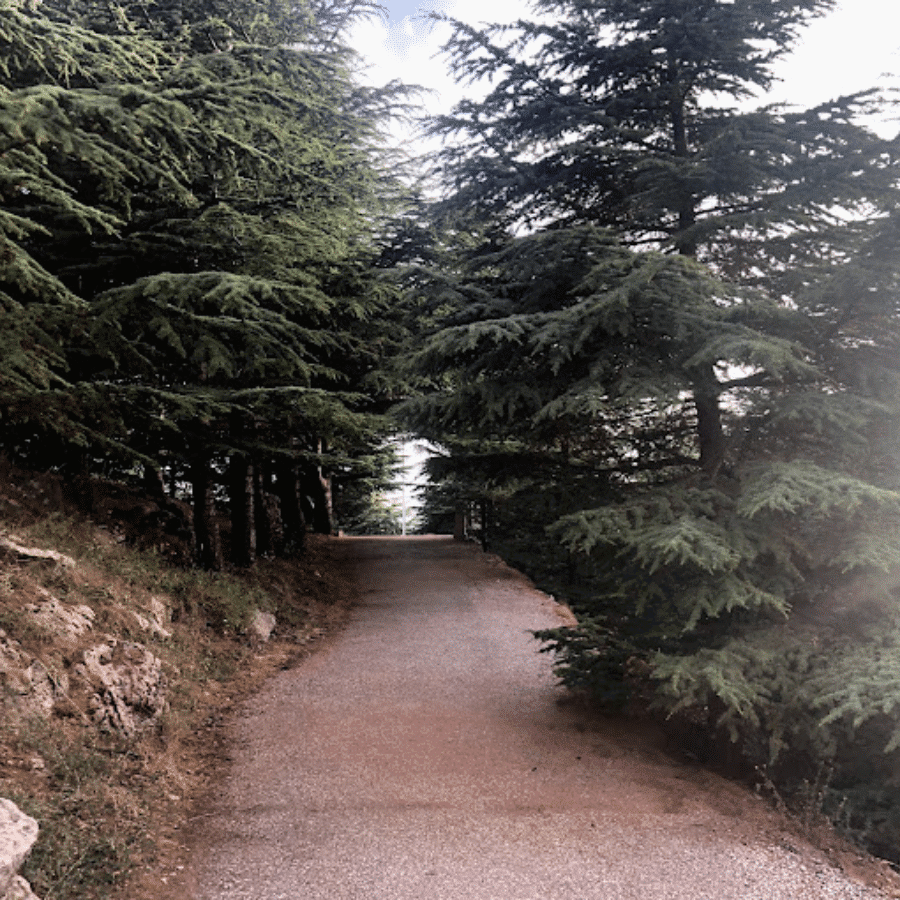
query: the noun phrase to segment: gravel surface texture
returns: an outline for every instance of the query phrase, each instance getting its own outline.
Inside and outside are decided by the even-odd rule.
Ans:
[[[892,896],[853,880],[785,829],[776,815],[744,788],[669,756],[651,726],[592,718],[567,700],[530,631],[563,623],[568,612],[490,555],[447,539],[372,539],[345,539],[341,550],[357,560],[365,598],[348,628],[327,649],[272,680],[242,711],[233,724],[233,764],[195,833],[195,853],[183,884],[194,900],[686,900],[872,900]]]

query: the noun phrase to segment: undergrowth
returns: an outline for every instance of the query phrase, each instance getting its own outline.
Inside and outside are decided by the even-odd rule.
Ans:
[[[36,542],[45,543],[95,566],[111,578],[121,581],[125,586],[167,595],[172,602],[174,618],[202,616],[211,626],[239,633],[247,624],[253,610],[274,611],[274,603],[268,592],[254,581],[252,573],[235,574],[172,566],[165,558],[151,549],[140,552],[112,540],[100,540],[101,531],[97,531],[87,541],[73,525],[73,520],[56,513],[40,521],[28,531]],[[97,589],[101,593],[107,588],[102,586]]]
[[[86,693],[74,689],[45,716],[16,713],[19,695],[8,686],[0,700],[5,721],[0,738],[0,792],[39,822],[40,833],[22,872],[41,900],[116,900],[137,872],[154,866],[157,833],[203,787],[209,722],[221,718],[217,712],[260,682],[272,668],[297,655],[310,638],[341,620],[337,608],[350,606],[351,587],[334,571],[328,550],[312,541],[311,555],[293,562],[262,560],[255,569],[215,573],[173,567],[157,554],[127,547],[87,522],[54,515],[30,523],[0,524],[0,531],[13,534],[22,545],[55,550],[73,558],[75,567],[46,560],[22,560],[0,555],[0,629],[58,680],[78,662],[82,649],[109,639],[141,642],[162,661],[169,706],[150,728],[129,739],[100,731],[92,722]],[[70,609],[84,604],[94,612],[93,626],[77,645],[53,645],[59,638],[27,613],[27,605],[44,603],[50,595]],[[273,611],[278,618],[280,635],[263,655],[243,634],[253,610]],[[171,614],[163,632],[143,632],[134,613],[146,609],[151,600],[162,602]]]
[[[40,826],[39,838],[24,866],[23,874],[43,900],[64,900],[82,898],[101,900],[129,869],[135,847],[145,840],[141,825],[147,806],[138,793],[127,788],[136,757],[119,742],[33,717],[20,726],[8,739],[8,749],[40,767],[40,785],[27,792],[15,789],[4,791],[24,812],[37,820]]]
[[[637,710],[657,717],[674,743],[703,763],[753,783],[764,770],[767,796],[781,798],[801,828],[829,825],[858,846],[900,866],[900,591],[897,573],[865,572],[825,590],[804,605],[798,601],[789,622],[735,618],[733,633],[704,648],[691,630],[678,631],[653,603],[641,608],[636,593],[609,585],[605,557],[575,557],[550,541],[537,554],[522,523],[507,524],[508,532],[496,526],[493,550],[524,571],[543,589],[564,599],[577,615],[580,625],[536,632],[543,651],[554,654],[560,681],[607,709]]]

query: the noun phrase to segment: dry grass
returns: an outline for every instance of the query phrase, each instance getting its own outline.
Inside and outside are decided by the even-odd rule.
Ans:
[[[0,626],[22,659],[38,659],[58,689],[51,709],[37,708],[9,665],[0,669],[2,728],[0,735],[0,792],[37,819],[42,831],[23,873],[43,900],[151,899],[164,871],[176,867],[183,850],[182,827],[224,760],[225,750],[219,727],[228,710],[276,671],[310,652],[320,639],[340,627],[357,595],[351,576],[336,564],[331,539],[311,537],[306,555],[298,561],[262,560],[254,570],[213,574],[174,568],[156,555],[128,548],[89,522],[60,515],[27,516],[20,503],[3,505],[0,485],[0,532],[27,546],[61,551],[76,561],[75,567],[0,550]],[[130,740],[101,730],[92,721],[89,692],[73,672],[84,651],[109,637],[142,643],[161,660],[168,690],[168,709],[146,729]],[[93,625],[79,634],[61,636],[27,609],[52,597],[68,608],[86,606],[93,612]],[[274,612],[279,624],[270,643],[253,648],[242,630],[254,607]],[[161,604],[169,611],[168,635],[148,632],[136,618]]]

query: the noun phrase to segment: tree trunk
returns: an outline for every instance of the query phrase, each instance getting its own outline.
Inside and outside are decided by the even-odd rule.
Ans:
[[[333,534],[334,526],[332,506],[332,498],[331,479],[323,475],[320,468],[312,481],[313,489],[313,529],[320,534]]]
[[[231,544],[231,559],[234,564],[241,567],[251,567],[255,562],[257,549],[254,502],[254,468],[245,454],[237,453],[232,456],[229,468],[229,491],[231,503],[231,519],[232,523]]]
[[[249,430],[252,436],[253,425],[248,416],[238,409],[232,411],[229,421],[230,440],[233,447],[237,448],[230,458],[228,475],[231,512],[231,561],[239,567],[252,567],[256,561],[257,545],[255,503],[255,468],[248,453],[240,448],[244,445]]]
[[[463,509],[457,508],[455,512],[454,521],[454,540],[459,541],[464,541],[466,538],[466,514]]]
[[[72,480],[82,478],[90,478],[87,450],[82,446],[72,443],[65,444],[65,452],[64,471],[68,479]]]
[[[333,523],[331,515],[330,481],[321,474],[321,468],[311,468],[304,470],[302,489],[307,517],[314,532],[322,534],[333,534]]]
[[[221,539],[218,524],[215,520],[214,502],[210,477],[210,466],[208,458],[202,457],[192,463],[190,473],[192,488],[193,513],[195,541],[198,564],[205,569],[214,570],[221,570],[223,566]]]
[[[680,159],[686,159],[690,156],[685,105],[685,89],[681,81],[677,66],[670,61],[668,76],[670,83],[670,91],[669,106],[674,156]],[[691,230],[696,223],[696,198],[689,193],[685,193],[677,203],[678,224],[677,231],[674,235],[674,243],[678,253],[692,258],[696,258],[697,248],[696,236],[691,236]]]
[[[256,546],[258,555],[283,556],[284,534],[279,499],[274,492],[270,465],[257,465],[254,483],[254,505],[256,521]]]
[[[724,461],[726,444],[719,403],[718,382],[711,366],[703,371],[698,371],[693,379],[693,397],[697,415],[697,428],[701,469],[707,478],[715,479]],[[670,107],[673,146],[676,158],[687,159],[690,153],[685,112],[685,100],[677,67],[670,65],[669,78],[671,86]],[[689,236],[696,221],[696,202],[693,196],[685,194],[678,205],[678,228],[674,238],[675,246],[679,254],[696,259],[697,247],[696,239]]]
[[[697,428],[701,468],[705,476],[712,480],[717,476],[725,459],[726,441],[723,425],[715,376],[711,370],[695,380],[693,386],[693,397],[697,415]]]
[[[300,481],[297,468],[286,460],[280,460],[276,465],[276,478],[275,487],[279,497],[283,532],[283,547],[282,552],[286,555],[302,553],[305,545],[306,523],[301,500]]]
[[[143,473],[143,485],[148,495],[156,499],[162,499],[166,497],[165,481],[162,470],[158,467],[147,464],[145,463]]]
[[[325,468],[320,464],[317,468],[313,495],[314,501],[314,512],[313,527],[319,534],[334,534],[333,496],[331,477],[325,474]],[[317,449],[320,455],[327,451],[327,443],[321,438]]]
[[[302,514],[306,522],[309,526],[311,530],[315,530],[315,506],[313,498],[316,493],[315,480],[310,473],[305,470],[301,472],[300,491],[300,499]]]
[[[322,506],[319,518],[319,529],[321,534],[331,534],[335,533],[335,525],[333,501],[333,484],[331,476],[325,476],[321,469],[319,471],[319,480],[321,487]]]

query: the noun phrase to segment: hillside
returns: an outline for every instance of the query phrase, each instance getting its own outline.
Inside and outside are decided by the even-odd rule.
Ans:
[[[223,753],[217,727],[236,700],[248,695],[274,671],[292,664],[342,623],[357,594],[350,575],[335,561],[331,539],[310,536],[305,554],[298,560],[260,560],[253,570],[208,573],[177,565],[178,539],[133,529],[137,497],[96,499],[103,491],[94,490],[90,517],[84,514],[84,494],[54,478],[4,466],[0,472],[0,671],[4,725],[0,739],[0,793],[40,822],[40,836],[22,872],[42,900],[125,897],[144,871],[164,872],[167,858],[179,852],[179,828],[209,784]]]

